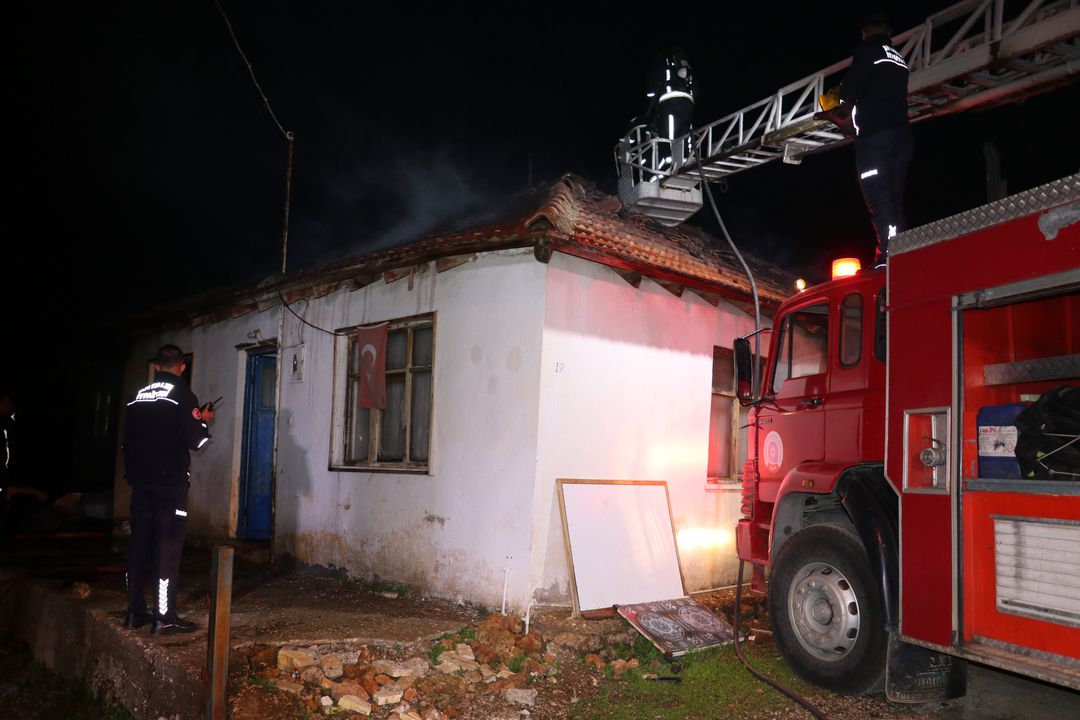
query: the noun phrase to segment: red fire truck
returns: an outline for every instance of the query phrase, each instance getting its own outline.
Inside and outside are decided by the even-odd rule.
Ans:
[[[902,234],[891,243],[888,270],[864,271],[804,290],[784,303],[776,314],[760,390],[753,386],[750,341],[736,341],[739,399],[753,405],[737,542],[739,557],[754,564],[753,588],[763,592],[768,569],[768,603],[777,645],[796,673],[817,684],[853,694],[884,686],[890,699],[915,702],[962,694],[966,659],[1080,690],[1080,466],[1029,477],[1012,468],[1017,429],[992,413],[1027,406],[1055,388],[1080,386],[1080,178],[1078,174]]]

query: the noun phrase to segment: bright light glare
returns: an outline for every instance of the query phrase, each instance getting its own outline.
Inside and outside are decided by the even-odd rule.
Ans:
[[[800,292],[806,289],[806,281],[802,278],[798,278],[795,283],[796,288]]]
[[[684,528],[678,531],[677,536],[678,547],[682,551],[707,550],[714,550],[731,546],[734,542],[734,531],[730,528],[698,528]]]
[[[852,276],[861,270],[861,262],[856,258],[841,258],[833,261],[832,266],[832,279]]]

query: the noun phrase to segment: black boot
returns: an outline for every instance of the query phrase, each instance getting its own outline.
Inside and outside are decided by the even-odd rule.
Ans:
[[[175,616],[168,617],[155,616],[151,629],[152,635],[166,635],[180,633],[192,633],[197,629],[194,623],[183,620]]]
[[[140,628],[152,620],[152,615],[146,611],[133,611],[129,610],[126,614],[123,624],[124,629],[135,629]]]

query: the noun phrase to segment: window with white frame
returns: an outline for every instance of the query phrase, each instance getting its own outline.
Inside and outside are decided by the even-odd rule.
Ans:
[[[746,460],[748,436],[747,429],[749,408],[740,405],[735,392],[734,354],[732,349],[714,346],[713,352],[711,400],[707,478],[709,483],[737,483],[741,476],[742,467]],[[757,370],[760,374],[761,364],[759,360]]]
[[[428,314],[388,322],[385,355],[386,408],[360,407],[359,399],[361,380],[361,349],[352,328],[340,331],[336,348],[335,419],[331,450],[331,466],[341,469],[359,469],[424,471],[428,469],[433,400],[434,314]]]

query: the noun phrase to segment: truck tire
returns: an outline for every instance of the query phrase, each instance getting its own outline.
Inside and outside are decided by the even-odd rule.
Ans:
[[[869,692],[880,688],[886,665],[887,640],[880,589],[874,578],[866,552],[857,536],[845,526],[834,524],[817,524],[800,531],[787,541],[772,566],[768,591],[768,604],[775,640],[785,660],[800,677],[819,686],[849,694]]]

